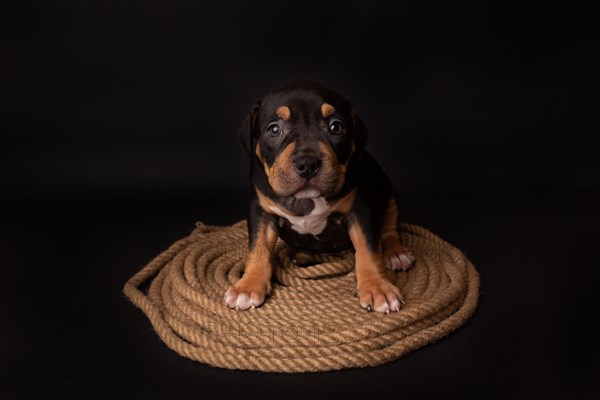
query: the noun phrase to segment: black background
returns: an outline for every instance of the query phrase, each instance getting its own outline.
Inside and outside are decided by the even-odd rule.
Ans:
[[[53,394],[76,398],[187,398],[204,396],[266,398],[346,397],[475,398],[591,398],[600,395],[599,351],[593,321],[598,312],[598,261],[596,252],[600,218],[600,161],[592,138],[598,134],[598,45],[595,13],[578,4],[483,2],[334,2],[236,1],[44,2],[24,1],[0,5],[1,65],[0,188],[4,202],[0,235],[2,275],[0,297],[0,396],[9,400]],[[352,99],[370,131],[368,147],[389,174],[402,198],[402,220],[428,227],[466,252],[482,275],[480,307],[466,326],[443,340],[379,368],[316,374],[292,375],[223,371],[183,359],[162,345],[143,315],[120,294],[123,283],[155,255],[190,232],[196,219],[225,226],[245,217],[248,188],[246,161],[235,134],[254,100],[280,86],[299,79],[318,81]]]

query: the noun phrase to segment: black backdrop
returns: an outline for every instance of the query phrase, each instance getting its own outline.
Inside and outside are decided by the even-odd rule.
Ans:
[[[2,4],[1,45],[0,184],[5,202],[1,235],[3,256],[1,391],[16,399],[50,393],[97,398],[140,396],[179,398],[204,395],[216,388],[231,396],[238,391],[278,398],[292,385],[297,398],[339,391],[343,395],[376,393],[457,398],[589,395],[598,389],[598,353],[584,320],[597,310],[594,259],[600,180],[600,161],[591,139],[597,134],[598,56],[595,14],[578,4],[482,2],[232,1],[148,1],[131,2],[95,1]],[[470,325],[441,343],[380,369],[298,377],[224,372],[181,360],[155,340],[144,317],[121,297],[121,285],[136,270],[174,240],[187,234],[197,219],[225,225],[244,217],[248,187],[245,160],[235,134],[254,99],[288,82],[301,79],[317,81],[340,92],[354,102],[371,133],[367,146],[387,171],[404,199],[404,219],[426,226],[464,248],[481,271],[484,287],[481,306]]]
[[[235,133],[254,99],[293,80],[308,79],[326,84],[354,101],[371,132],[369,146],[403,191],[484,189],[489,190],[598,188],[598,163],[594,148],[583,143],[591,133],[586,123],[596,110],[597,48],[593,38],[591,14],[575,5],[556,7],[472,3],[468,4],[420,2],[393,5],[383,2],[194,2],[188,1],[88,2],[20,3],[3,26],[2,69],[5,120],[2,138],[2,183],[9,194],[26,195],[102,192],[194,192],[208,189],[232,191],[244,185],[243,160],[235,147]]]

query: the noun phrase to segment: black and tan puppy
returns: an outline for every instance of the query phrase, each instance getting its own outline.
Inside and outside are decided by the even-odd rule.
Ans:
[[[242,310],[260,306],[271,291],[272,251],[279,237],[291,247],[305,252],[322,253],[335,253],[354,248],[358,298],[363,308],[383,312],[398,311],[404,302],[399,289],[387,279],[384,268],[395,270],[407,270],[414,262],[414,257],[402,245],[399,239],[397,201],[392,185],[379,165],[365,149],[367,130],[351,104],[335,92],[314,83],[298,82],[274,91],[257,102],[244,122],[240,132],[243,144],[251,159],[252,198],[248,217],[249,249],[243,277],[225,293],[225,302],[229,307]]]

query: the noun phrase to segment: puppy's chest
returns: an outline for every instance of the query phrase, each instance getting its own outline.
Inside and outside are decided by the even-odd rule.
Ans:
[[[312,202],[314,207],[305,215],[292,215],[281,208],[273,205],[269,206],[269,211],[278,216],[286,220],[289,224],[290,228],[299,234],[308,234],[316,236],[322,233],[327,226],[329,217],[332,213],[332,209],[325,199],[321,197],[313,199],[303,199],[303,203],[301,207],[304,209],[310,209],[310,205],[306,202]],[[280,227],[283,227],[283,225],[280,220]]]
[[[293,248],[305,251],[319,253],[337,253],[349,249],[352,245],[348,235],[347,222],[345,216],[326,203],[323,198],[315,199],[302,199],[314,202],[314,207],[310,204],[302,204],[306,215],[291,215],[275,205],[269,209],[277,227],[278,234],[283,241]]]

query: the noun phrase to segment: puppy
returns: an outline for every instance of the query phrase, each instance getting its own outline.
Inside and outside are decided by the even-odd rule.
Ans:
[[[248,254],[242,278],[225,293],[225,301],[228,307],[243,310],[260,306],[271,291],[272,253],[278,237],[293,249],[315,253],[337,253],[354,248],[358,299],[363,308],[380,312],[399,311],[404,301],[400,290],[387,279],[384,268],[395,270],[408,270],[416,260],[401,244],[398,229],[398,214],[397,197],[389,180],[379,165],[365,149],[367,130],[351,103],[330,89],[310,82],[297,82],[274,91],[255,103],[239,131],[242,143],[250,158],[250,175],[252,190],[248,219]]]

